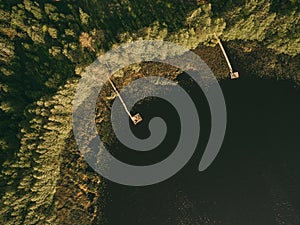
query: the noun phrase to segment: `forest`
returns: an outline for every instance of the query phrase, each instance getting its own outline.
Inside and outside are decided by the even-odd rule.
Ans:
[[[263,79],[288,80],[298,87],[300,83],[299,63],[300,59],[300,0],[283,1],[277,0],[232,0],[228,1],[206,0],[163,0],[159,1],[155,0],[84,0],[80,1],[70,0],[0,0],[0,141],[0,224],[14,225],[21,224],[80,224],[106,224],[105,213],[101,211],[109,201],[109,196],[105,196],[106,181],[92,171],[76,149],[76,145],[72,132],[72,102],[77,84],[85,67],[91,63],[99,56],[115,46],[132,41],[157,39],[178,43],[200,54],[202,58],[207,57],[212,60],[211,67],[218,79],[229,79],[224,62],[217,62],[213,52],[216,47],[215,32],[221,37],[234,63],[242,67],[250,74]],[[108,144],[113,141],[105,134],[110,130],[108,109],[111,104],[111,89],[103,94],[102,109],[96,116],[96,121],[102,122],[98,132]],[[114,79],[119,89],[134,78],[134,67]],[[151,64],[136,65],[144,72],[150,67],[154,70],[161,70],[161,75],[175,79],[176,73],[169,68],[167,73]]]

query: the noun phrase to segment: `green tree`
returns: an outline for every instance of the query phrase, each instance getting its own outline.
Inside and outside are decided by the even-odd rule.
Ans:
[[[1,223],[8,224],[54,224],[56,220],[56,210],[53,199],[60,172],[60,153],[65,147],[65,141],[69,136],[72,129],[71,117],[72,111],[72,102],[77,80],[69,80],[52,98],[42,98],[30,107],[27,114],[28,123],[23,123],[21,145],[16,161],[4,169],[3,173],[10,177],[13,182],[9,187],[6,187],[5,193],[2,197],[0,214],[2,214]]]

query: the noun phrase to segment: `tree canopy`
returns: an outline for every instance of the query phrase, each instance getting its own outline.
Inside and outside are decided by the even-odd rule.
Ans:
[[[71,131],[71,116],[72,100],[77,83],[84,68],[116,44],[144,39],[158,39],[175,42],[195,50],[199,45],[216,46],[215,33],[228,43],[229,51],[235,51],[240,59],[251,59],[252,65],[249,70],[259,76],[267,76],[273,73],[281,79],[292,79],[299,82],[300,76],[298,71],[300,47],[300,16],[298,0],[282,1],[277,0],[209,1],[168,1],[144,0],[140,1],[124,0],[87,0],[81,1],[69,0],[61,1],[45,0],[41,1],[27,0],[0,1],[0,162],[1,166],[0,183],[0,224],[59,224],[57,213],[57,205],[54,200],[62,163],[61,152],[65,150]],[[103,122],[103,132],[111,127]],[[263,64],[256,60],[260,54]],[[293,71],[294,76],[289,76],[289,71]],[[256,69],[266,67],[260,71]],[[106,115],[101,118],[108,119]]]

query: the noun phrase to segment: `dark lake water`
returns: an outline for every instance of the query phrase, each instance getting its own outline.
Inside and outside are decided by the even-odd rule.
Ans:
[[[186,87],[198,107],[201,123],[201,132],[200,141],[196,152],[188,164],[177,174],[171,178],[161,183],[145,187],[130,187],[108,182],[108,190],[111,198],[104,210],[110,225],[186,225],[210,224],[235,225],[253,225],[300,224],[300,116],[300,91],[289,82],[284,81],[264,80],[256,78],[244,77],[238,80],[225,80],[220,82],[226,100],[228,116],[227,132],[220,152],[213,164],[205,171],[200,173],[197,168],[208,137],[210,118],[207,104],[199,88],[188,80],[182,75],[179,79],[181,84]],[[176,145],[179,135],[178,116],[173,108],[164,101],[154,100],[137,106],[136,110],[145,115],[145,124],[151,117],[159,115],[165,118],[169,131],[165,140],[159,148],[147,153],[136,153],[124,150],[120,145],[116,147],[115,155],[124,161],[137,164],[148,164],[159,161],[169,155]],[[133,132],[142,138],[149,135],[147,129],[142,125],[137,128],[133,128]]]

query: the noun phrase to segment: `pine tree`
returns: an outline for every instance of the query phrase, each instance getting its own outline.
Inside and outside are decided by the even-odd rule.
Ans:
[[[278,52],[294,56],[300,53],[300,35],[299,37],[300,29],[300,11],[296,9],[291,10],[286,14],[282,15],[278,15],[276,19],[272,24],[273,29],[270,29],[268,37],[268,43],[269,41],[268,47]]]
[[[1,222],[7,224],[54,224],[56,220],[56,210],[53,198],[55,192],[57,180],[59,179],[60,167],[61,162],[60,157],[60,153],[65,147],[65,141],[69,136],[72,129],[71,114],[72,116],[72,102],[77,82],[77,79],[68,81],[51,99],[42,98],[29,108],[27,116],[29,123],[24,123],[22,131],[24,135],[21,140],[21,146],[14,164],[4,170],[13,178],[14,184],[7,188],[1,202],[1,209],[0,213],[2,216]],[[9,171],[15,171],[10,175]]]

